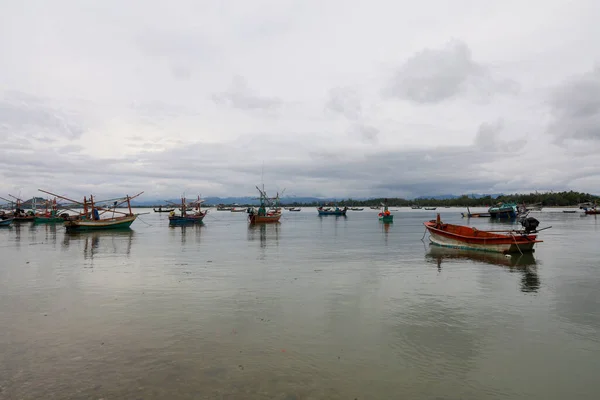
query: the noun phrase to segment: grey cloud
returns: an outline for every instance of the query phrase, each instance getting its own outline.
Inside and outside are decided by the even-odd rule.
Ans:
[[[71,139],[76,139],[82,136],[85,130],[83,126],[78,122],[78,117],[74,112],[70,112],[53,105],[48,101],[41,98],[17,92],[5,92],[2,98],[0,98],[0,133],[41,137],[48,141],[57,136],[65,137]]]
[[[215,103],[245,110],[270,110],[278,108],[282,104],[282,100],[276,97],[262,96],[248,86],[246,79],[240,76],[236,76],[233,80],[231,87],[226,91],[213,94],[212,99]]]
[[[347,118],[353,120],[357,119],[361,117],[362,109],[361,100],[356,90],[346,87],[338,87],[330,89],[328,100],[326,104],[326,109],[343,115]]]
[[[443,48],[437,49],[425,49],[415,54],[399,67],[383,92],[385,96],[411,101],[417,103],[438,103],[451,98],[470,89],[476,90],[481,97],[488,97],[497,92],[512,93],[518,90],[518,83],[505,79],[498,80],[493,78],[488,67],[473,60],[470,49],[463,41],[452,41]]]
[[[572,78],[555,88],[550,97],[549,103],[553,119],[548,131],[555,137],[558,142],[562,142],[567,139],[591,140],[600,141],[600,65],[591,71]]]
[[[84,148],[83,146],[79,145],[66,145],[61,147],[57,150],[59,154],[77,153],[81,152]]]
[[[380,131],[378,128],[365,124],[361,123],[357,123],[350,128],[350,135],[357,136],[366,142],[371,143],[377,142]]]
[[[520,181],[508,172],[497,174],[496,168],[486,166],[492,162],[514,163],[519,160],[519,151],[483,151],[474,145],[417,150],[376,151],[368,154],[324,150],[320,151],[304,149],[305,143],[311,141],[312,137],[303,139],[255,134],[251,140],[235,140],[225,143],[204,143],[186,144],[160,152],[145,151],[123,158],[99,159],[72,152],[57,158],[54,150],[45,148],[35,152],[31,151],[14,152],[7,149],[0,149],[0,170],[9,171],[11,166],[18,165],[32,186],[41,185],[52,190],[60,190],[79,196],[91,192],[111,195],[118,190],[137,191],[146,190],[148,197],[162,198],[191,185],[189,178],[194,171],[208,171],[194,180],[193,186],[204,195],[226,195],[231,193],[252,195],[255,191],[254,185],[259,183],[265,154],[271,154],[265,165],[264,180],[271,191],[287,187],[290,194],[305,195],[324,194],[328,196],[412,196],[451,193],[490,192],[501,186],[508,191],[535,185],[538,178],[528,175]],[[86,176],[86,182],[95,182],[89,188],[84,181],[74,184],[76,176]],[[52,170],[52,175],[39,183],[38,175]],[[115,176],[127,177],[121,188],[117,183]],[[8,175],[4,185],[9,185],[12,178]],[[160,182],[160,189],[152,189],[158,187],[151,182]]]
[[[483,151],[491,152],[508,152],[517,150],[524,145],[527,141],[523,139],[522,140],[502,141],[500,135],[504,129],[504,122],[500,119],[493,123],[482,123],[479,127],[474,141],[474,145]]]

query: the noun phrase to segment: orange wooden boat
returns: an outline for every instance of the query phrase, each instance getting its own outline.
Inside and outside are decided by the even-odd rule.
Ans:
[[[518,231],[487,231],[479,230],[473,227],[442,223],[438,214],[437,219],[426,222],[424,224],[430,235],[430,241],[434,244],[444,247],[492,252],[499,253],[517,253],[532,252],[535,244],[543,241],[537,240],[537,226],[539,222],[533,218],[523,221],[524,230]]]
[[[275,223],[279,222],[282,214],[279,205],[279,192],[275,198],[269,198],[263,188],[262,191],[260,188],[256,187],[260,194],[260,205],[258,209],[254,208],[248,209],[248,219],[250,223]],[[272,206],[273,210],[266,211],[268,206]]]

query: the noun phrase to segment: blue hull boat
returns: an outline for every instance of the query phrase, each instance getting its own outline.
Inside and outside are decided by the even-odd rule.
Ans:
[[[0,220],[0,227],[7,227],[11,225],[13,221],[13,218],[9,218],[9,219]]]
[[[326,208],[320,207],[316,210],[318,210],[318,215],[321,216],[331,215],[338,216],[346,216],[347,208],[346,206],[342,209],[335,207],[337,208]]]

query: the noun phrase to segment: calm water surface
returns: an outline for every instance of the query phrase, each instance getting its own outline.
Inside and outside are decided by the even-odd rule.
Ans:
[[[380,225],[374,210],[349,213],[347,218],[319,217],[313,207],[298,213],[286,212],[280,225],[248,227],[245,214],[210,211],[203,227],[169,228],[166,214],[146,214],[135,222],[131,231],[66,234],[62,226],[24,224],[0,229],[0,399],[529,399],[597,399],[600,392],[600,260],[600,218],[546,211],[533,214],[547,229],[534,255],[509,257],[440,249],[420,240],[424,232],[423,221],[435,218],[433,211],[400,209],[392,225]],[[495,229],[511,226],[482,219],[461,219],[459,209],[439,209],[444,221]]]

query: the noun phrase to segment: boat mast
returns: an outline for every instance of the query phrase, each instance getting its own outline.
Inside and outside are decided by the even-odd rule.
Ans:
[[[127,201],[129,213],[129,215],[133,215],[131,208],[130,199],[129,195],[127,195]],[[115,207],[116,209],[116,206]]]
[[[90,195],[91,212],[91,219],[94,220],[95,220],[94,211],[94,206],[93,195]]]

